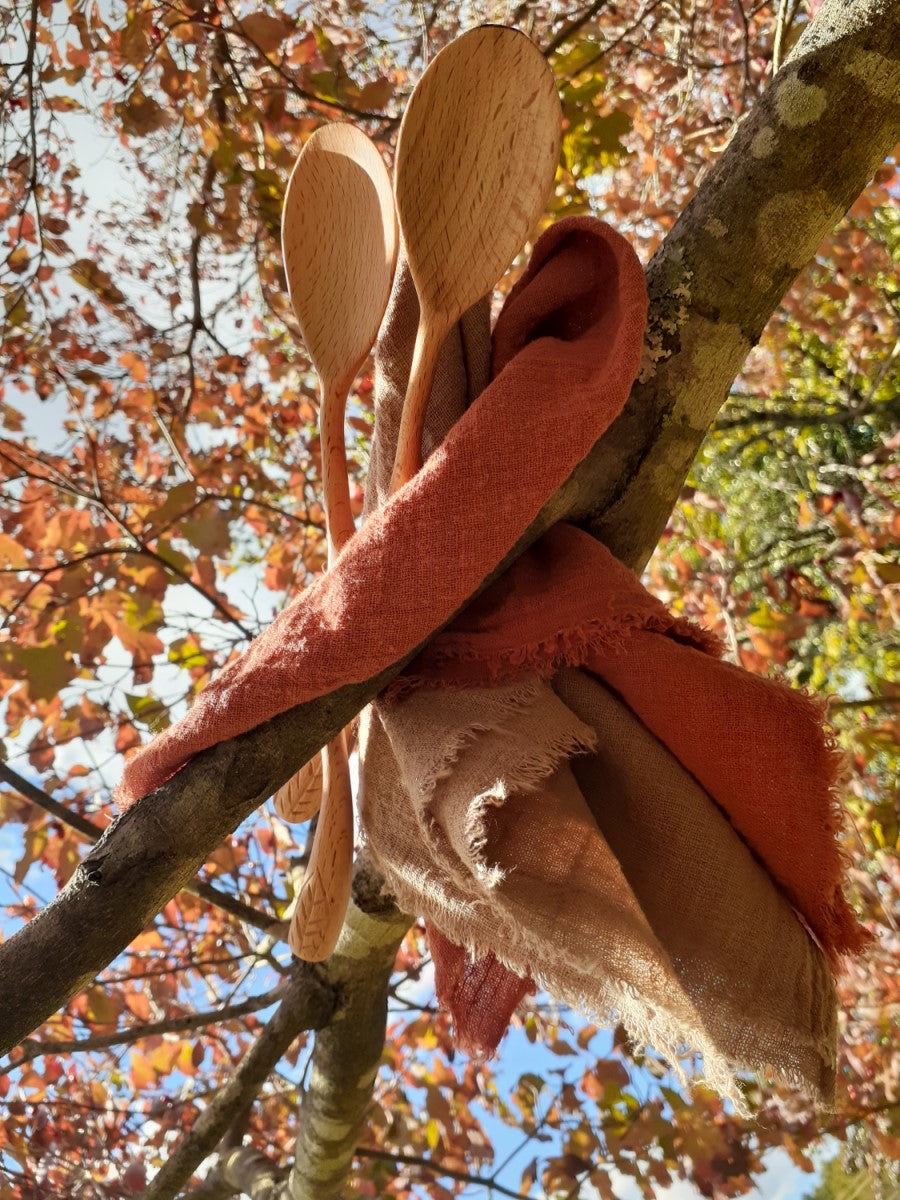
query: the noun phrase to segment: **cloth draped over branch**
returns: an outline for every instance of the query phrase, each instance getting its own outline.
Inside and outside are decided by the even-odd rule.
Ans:
[[[708,1082],[735,1097],[734,1070],[766,1068],[826,1099],[834,1088],[836,1007],[833,972],[839,955],[859,948],[865,938],[842,894],[835,782],[840,762],[823,734],[820,705],[800,693],[722,662],[715,637],[668,612],[601,544],[573,526],[553,527],[422,651],[362,720],[360,817],[367,849],[401,905],[429,920],[439,997],[451,1007],[462,1044],[482,1054],[494,1050],[516,1004],[535,981],[598,1016],[621,1021],[637,1040],[652,1043],[674,1063],[685,1050],[702,1052]],[[366,678],[405,655],[451,616],[499,562],[619,412],[639,368],[646,306],[642,271],[628,244],[601,221],[573,217],[543,235],[491,333],[486,302],[469,311],[443,349],[426,422],[426,465],[413,481],[388,501],[386,487],[418,317],[414,287],[401,264],[377,351],[376,422],[365,522],[328,573],[289,605],[249,650],[212,680],[188,714],[128,762],[119,797],[127,802],[161,784],[195,754],[307,699]]]

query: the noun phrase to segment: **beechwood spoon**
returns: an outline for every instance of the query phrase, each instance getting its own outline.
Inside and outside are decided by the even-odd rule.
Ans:
[[[360,131],[349,124],[332,124],[319,128],[305,144],[292,173],[285,196],[282,227],[283,256],[292,306],[320,384],[320,437],[329,567],[354,531],[345,453],[344,416],[348,393],[375,340],[388,301],[397,255],[397,226],[389,174],[374,144]],[[312,852],[291,925],[289,943],[293,952],[306,961],[321,961],[333,951],[344,919],[351,888],[353,849],[353,812],[346,737],[343,731],[322,750],[321,763],[308,764],[276,794],[276,808],[290,821],[308,820],[322,804]]]
[[[419,299],[420,316],[391,483],[392,493],[405,484],[421,467],[424,420],[437,358],[443,340],[465,312],[496,285],[535,228],[552,190],[561,137],[561,108],[553,76],[541,52],[523,33],[502,26],[482,26],[467,32],[440,52],[424,73],[410,99],[400,128],[395,167],[395,197],[405,250]]]

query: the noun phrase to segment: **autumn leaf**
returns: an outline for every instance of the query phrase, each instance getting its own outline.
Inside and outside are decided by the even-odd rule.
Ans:
[[[28,557],[23,546],[16,540],[4,533],[0,532],[0,569],[15,569],[24,568],[28,562]]]
[[[130,1077],[133,1088],[139,1092],[156,1086],[157,1081],[157,1075],[148,1058],[132,1048],[130,1055]]]
[[[92,291],[104,302],[113,305],[122,304],[125,300],[124,294],[113,281],[111,275],[92,260],[85,258],[80,258],[73,263],[70,268],[70,274],[76,282]]]
[[[280,18],[266,12],[256,12],[240,19],[240,29],[249,39],[265,53],[270,53],[276,50],[289,34],[292,27]]]
[[[56,645],[28,646],[19,647],[0,644],[0,661],[11,675],[24,679],[30,696],[37,702],[47,702],[57,697],[63,688],[76,676],[78,669],[72,659]]]

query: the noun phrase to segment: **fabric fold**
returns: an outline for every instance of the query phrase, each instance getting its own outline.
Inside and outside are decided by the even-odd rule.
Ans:
[[[610,552],[576,527],[553,527],[423,649],[360,719],[360,825],[365,847],[400,904],[428,921],[439,999],[451,1009],[460,1043],[475,1054],[494,1051],[515,1007],[537,984],[599,1018],[623,1023],[636,1041],[651,1044],[678,1069],[684,1052],[701,1054],[706,1081],[740,1102],[736,1071],[763,1070],[828,1100],[834,1082],[836,1005],[833,970],[866,939],[843,895],[835,785],[839,764],[823,732],[821,707],[797,691],[723,663],[715,636],[668,612]],[[376,353],[376,422],[363,525],[330,569],[205,688],[189,713],[128,762],[118,798],[125,803],[160,785],[199,751],[344,684],[366,680],[422,643],[480,585],[622,409],[640,362],[647,302],[640,263],[622,238],[593,217],[561,221],[540,239],[490,333],[488,302],[470,309],[443,347],[427,414],[423,471],[392,498],[387,492],[418,316],[414,286],[401,260]]]
[[[529,267],[510,295],[509,305],[518,299],[534,337],[509,359],[451,428],[414,479],[367,519],[328,572],[289,604],[249,648],[212,678],[187,714],[128,760],[115,797],[125,805],[158,787],[201,750],[245,732],[289,708],[347,684],[367,680],[416,647],[455,612],[493,570],[620,411],[638,369],[647,302],[642,270],[627,242],[606,225],[590,218],[574,218],[552,227],[537,243]],[[589,324],[573,310],[572,296],[592,297]],[[537,326],[527,292],[544,293]]]

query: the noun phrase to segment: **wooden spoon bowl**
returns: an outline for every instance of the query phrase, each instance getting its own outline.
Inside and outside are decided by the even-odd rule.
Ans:
[[[483,26],[466,33],[440,52],[424,73],[410,99],[400,128],[395,169],[395,196],[404,245],[420,302],[420,322],[399,438],[392,490],[406,482],[421,466],[421,437],[436,357],[443,340],[466,310],[493,289],[535,228],[552,191],[561,138],[561,109],[553,75],[539,49],[522,33],[502,26]]]
[[[359,129],[345,123],[320,127],[306,143],[291,174],[285,197],[282,226],[282,249],[290,297],[308,353],[319,376],[322,395],[320,411],[323,480],[331,559],[354,531],[346,469],[343,422],[347,394],[376,337],[387,303],[396,263],[398,238],[390,176],[376,147]]]

